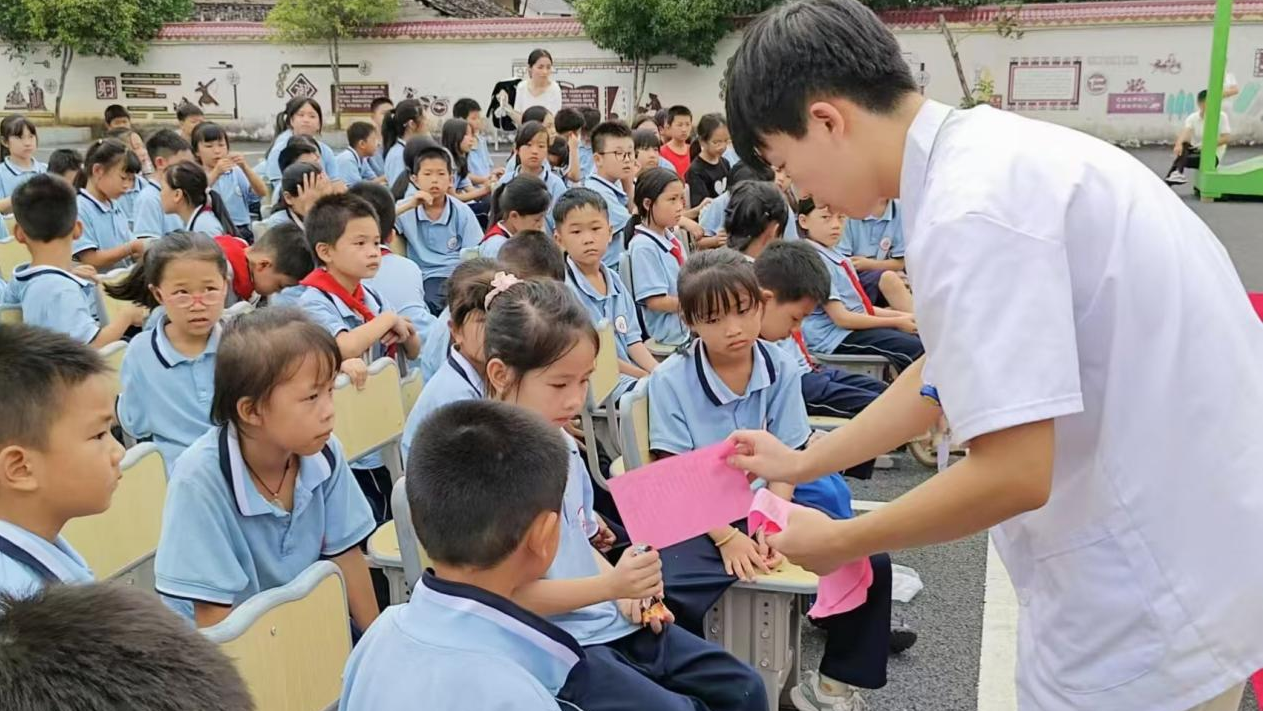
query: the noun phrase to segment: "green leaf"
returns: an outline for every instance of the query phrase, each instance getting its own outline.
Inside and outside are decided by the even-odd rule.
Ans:
[[[268,14],[266,22],[276,40],[293,44],[331,41],[352,37],[364,28],[393,21],[399,6],[397,0],[281,0]]]

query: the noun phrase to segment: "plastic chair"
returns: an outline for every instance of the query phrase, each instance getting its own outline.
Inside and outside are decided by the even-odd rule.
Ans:
[[[30,262],[31,256],[25,245],[10,237],[0,241],[0,277],[7,280],[11,278],[14,270],[23,263]],[[11,236],[13,232],[11,223],[12,217],[6,217],[5,222]]]
[[[676,347],[663,344],[653,339],[649,335],[644,334],[644,344],[655,358],[662,361],[676,352]],[[627,251],[621,254],[618,267],[619,274],[622,282],[630,294],[634,294],[631,261]],[[639,304],[638,309],[643,309]]]
[[[153,559],[160,535],[167,480],[163,461],[156,446],[150,443],[142,443],[128,450],[121,464],[123,473],[108,510],[93,516],[71,519],[61,533],[81,555],[99,579],[111,579],[149,590],[154,586]]]
[[[857,373],[867,375],[879,380],[885,381],[889,363],[887,359],[882,356],[864,355],[848,355],[812,353],[812,357],[818,362],[822,364],[836,367],[851,373]]]
[[[22,323],[23,318],[20,305],[5,305],[0,307],[0,324],[15,324]]]
[[[391,496],[393,519],[382,526],[371,536],[368,545],[368,558],[372,564],[382,569],[389,582],[390,599],[394,603],[406,601],[426,568],[432,565],[418,539],[411,519],[404,477],[395,483]],[[413,552],[403,556],[401,552]]]
[[[598,453],[600,443],[609,452],[618,455],[620,451],[618,444],[613,441],[618,438],[618,419],[614,393],[620,382],[620,377],[614,328],[610,322],[604,320],[598,325],[599,345],[594,372],[591,377],[586,403],[580,414],[586,445],[586,455],[592,478],[601,487],[606,489],[607,485],[601,474]],[[605,431],[601,436],[595,424],[596,419],[606,419]]]
[[[348,606],[344,582],[337,566],[329,561],[317,561],[288,584],[256,594],[236,608],[222,622],[200,631],[230,657],[245,681],[258,709],[315,710],[332,708],[339,698],[344,668],[352,646]]]
[[[407,414],[411,411],[421,394],[425,385],[420,369],[415,368],[406,376],[401,381],[401,391],[403,410]]]
[[[358,391],[346,375],[341,374],[336,381],[334,399],[336,413],[335,433],[343,447],[348,461],[351,462],[371,453],[381,450],[385,465],[392,473],[394,480],[404,474],[399,449],[405,418],[402,401],[399,372],[393,360],[384,356],[371,364],[365,388]]]

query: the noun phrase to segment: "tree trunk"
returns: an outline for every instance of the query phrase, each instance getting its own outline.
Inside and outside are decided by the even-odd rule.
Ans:
[[[956,42],[944,18],[944,15],[939,13],[938,20],[940,29],[946,40],[958,77],[959,82],[963,93],[965,106],[970,106],[974,100],[971,89],[968,84],[966,79],[959,55]]]
[[[331,66],[333,79],[334,89],[333,95],[331,99],[334,105],[335,127],[342,128],[341,117],[341,109],[338,100],[338,94],[340,83],[340,58],[338,42],[338,37],[336,36],[331,38],[329,45]]]
[[[74,49],[68,46],[63,46],[61,54],[61,64],[59,81],[55,101],[54,119],[56,124],[61,124],[61,108],[67,74],[74,56]]]
[[[640,72],[641,60],[637,57],[633,57],[633,94],[632,109],[634,114],[638,113],[641,106],[642,88],[640,85]]]

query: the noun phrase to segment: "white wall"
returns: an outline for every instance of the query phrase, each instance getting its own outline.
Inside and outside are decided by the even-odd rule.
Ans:
[[[1207,81],[1211,35],[1210,23],[1155,25],[1101,25],[1061,28],[1029,28],[1021,40],[1008,40],[989,32],[965,34],[959,46],[969,83],[982,73],[993,78],[1007,109],[1009,63],[1047,57],[1081,62],[1077,107],[1048,110],[1015,109],[1030,115],[1078,128],[1111,140],[1165,141],[1172,138],[1195,94]],[[170,107],[183,97],[197,101],[196,83],[214,80],[211,93],[221,106],[203,106],[209,115],[251,134],[270,135],[269,122],[285,101],[277,95],[301,74],[322,89],[318,95],[329,115],[329,74],[324,47],[283,46],[256,40],[214,43],[157,41],[140,67],[89,57],[77,57],[68,78],[62,116],[71,123],[98,120],[105,105],[117,102],[132,107]],[[407,88],[449,101],[471,95],[486,105],[493,83],[514,75],[531,49],[542,45],[553,51],[559,81],[596,87],[605,105],[609,86],[616,99],[610,108],[623,117],[630,113],[631,69],[583,38],[560,37],[493,41],[362,41],[343,46],[344,64],[369,64],[343,69],[343,81],[387,82],[392,98],[402,98]],[[676,59],[666,59],[649,75],[648,88],[663,104],[686,103],[698,113],[721,109],[720,80],[725,61],[738,46],[739,35],[731,35],[718,46],[718,60],[713,67],[695,67]],[[1228,61],[1242,88],[1242,94],[1226,105],[1237,140],[1262,140],[1262,76],[1255,76],[1255,53],[1262,49],[1262,22],[1233,24]],[[943,37],[931,31],[898,31],[898,38],[916,70],[921,62],[928,76],[926,95],[956,105],[961,94]],[[56,61],[44,68],[39,54],[24,63],[0,57],[0,97],[9,94],[17,82],[25,93],[32,79],[45,86],[56,79]],[[1144,94],[1160,94],[1161,113],[1107,113],[1111,94],[1125,93],[1131,80],[1141,80]],[[123,72],[174,73],[173,85],[145,84],[163,97],[151,100],[124,98]],[[237,88],[239,121],[232,121],[233,97],[228,70],[218,66],[219,61],[233,64],[241,79]],[[96,99],[95,82],[98,77],[113,79],[118,99]],[[1180,66],[1177,72],[1155,69],[1151,64],[1172,54]],[[135,111],[141,121],[170,121],[170,114]],[[46,90],[45,103],[51,110],[54,92]],[[293,67],[282,77],[282,64]]]

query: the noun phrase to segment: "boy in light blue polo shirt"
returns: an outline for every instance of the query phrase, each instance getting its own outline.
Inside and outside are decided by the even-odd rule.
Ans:
[[[380,246],[382,260],[377,274],[362,283],[398,309],[399,313],[411,322],[419,336],[427,334],[436,319],[425,306],[424,284],[420,268],[412,261],[391,251],[389,246],[395,235],[395,202],[390,192],[384,185],[363,181],[350,187],[348,193],[362,198],[375,209],[380,230]]]
[[[588,656],[575,639],[555,624],[514,603],[514,591],[544,576],[555,557],[562,525],[559,510],[567,480],[568,456],[556,430],[526,410],[482,399],[446,405],[424,420],[405,472],[413,524],[433,566],[418,583],[409,602],[388,608],[358,643],[347,663],[339,709],[559,709],[557,698],[576,667],[583,666]],[[483,453],[478,459],[465,457],[470,452]]]
[[[912,295],[900,273],[904,270],[905,241],[902,225],[900,206],[898,200],[882,199],[870,215],[862,219],[847,219],[839,250],[851,259],[864,289],[873,304],[910,313],[914,311]]]
[[[165,214],[161,202],[161,183],[169,166],[181,162],[191,162],[195,160],[189,143],[175,131],[170,129],[159,129],[146,142],[146,149],[153,162],[155,170],[153,178],[137,176],[136,182],[140,189],[134,205],[132,232],[134,238],[156,238],[184,227],[181,218],[174,214]]]
[[[347,147],[336,154],[334,180],[342,180],[349,188],[362,181],[375,181],[377,177],[369,161],[370,157],[377,153],[379,146],[379,130],[368,122],[356,121],[351,124],[347,130]]]
[[[452,183],[452,165],[448,152],[440,146],[429,146],[422,150],[415,161],[412,190],[406,193],[406,200],[412,200],[414,208],[398,216],[396,230],[406,239],[408,256],[422,268],[427,305],[433,314],[440,314],[447,300],[447,280],[460,262],[463,249],[478,247],[483,235],[477,218],[469,206],[448,194]]]
[[[124,449],[109,433],[113,415],[114,387],[107,365],[95,350],[51,330],[20,324],[0,325],[0,451],[6,452],[6,476],[0,479],[0,591],[21,597],[53,583],[85,583],[94,578],[84,561],[58,533],[71,518],[95,515],[107,510],[119,478]]]
[[[339,442],[330,435],[334,427],[333,384],[341,359],[334,337],[292,308],[268,308],[244,314],[227,326],[218,352],[212,415],[214,426],[178,457],[169,482],[155,564],[156,588],[202,628],[220,621],[235,607],[257,592],[286,584],[319,558],[331,559],[343,572],[353,622],[363,630],[372,623],[378,611],[365,560],[358,547],[374,530],[374,520],[363,494],[358,489]]]
[[[598,193],[606,203],[608,221],[615,238],[610,240],[602,259],[603,265],[610,269],[618,269],[624,249],[623,231],[630,217],[629,202],[629,192],[632,188],[634,160],[634,145],[631,130],[622,122],[607,122],[598,125],[591,134],[595,159],[594,172],[585,177],[583,184]]]

